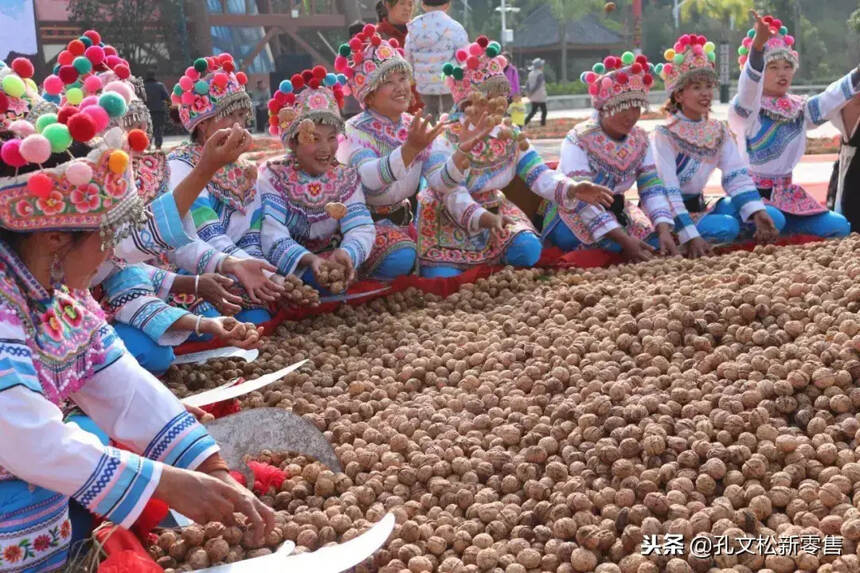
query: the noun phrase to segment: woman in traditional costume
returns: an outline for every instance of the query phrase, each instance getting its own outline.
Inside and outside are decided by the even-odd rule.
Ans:
[[[710,108],[716,81],[714,44],[702,36],[684,34],[665,55],[667,62],[657,66],[669,93],[666,109],[671,115],[653,134],[654,153],[658,172],[666,188],[675,219],[675,227],[680,243],[692,258],[710,253],[710,244],[728,243],[737,240],[741,226],[732,214],[734,204],[744,222],[755,223],[757,239],[772,240],[785,225],[784,216],[774,207],[765,207],[750,175],[748,166],[738,149],[726,123],[709,117]],[[721,170],[723,187],[727,196],[711,206],[705,204],[704,190],[711,175],[716,168]]]
[[[420,191],[418,198],[418,252],[421,276],[446,277],[454,276],[471,267],[484,264],[507,264],[520,267],[531,267],[539,260],[542,248],[540,238],[532,223],[522,210],[504,196],[501,190],[518,176],[539,196],[571,208],[580,200],[596,203],[609,200],[608,190],[587,182],[578,183],[547,166],[519,129],[511,125],[508,118],[502,126],[510,87],[504,72],[506,63],[499,44],[481,36],[476,42],[456,52],[458,65],[446,64],[443,69],[457,109],[441,136],[434,141],[431,156],[440,159],[428,168],[429,188]],[[460,152],[468,158],[468,170],[463,183],[450,190],[454,178],[443,172],[440,178],[446,185],[433,185],[437,170],[448,170],[449,161],[443,159]],[[496,126],[487,134],[472,142],[475,132],[480,132],[481,117],[489,112]]]
[[[860,90],[860,67],[833,83],[823,92],[810,98],[790,94],[791,83],[799,63],[799,56],[794,47],[794,39],[781,21],[770,16],[760,17],[754,11],[755,24],[739,49],[739,62],[742,69],[736,94],[729,109],[729,123],[738,140],[738,145],[748,157],[753,180],[766,203],[780,210],[786,218],[785,234],[810,234],[825,238],[842,237],[850,233],[850,225],[843,215],[830,211],[800,186],[792,182],[792,173],[806,151],[806,131],[817,127],[837,116],[841,110]]]
[[[597,247],[624,254],[629,261],[650,260],[656,248],[665,254],[676,254],[677,248],[672,234],[674,219],[663,182],[658,174],[647,133],[636,125],[643,109],[648,106],[648,93],[653,82],[654,67],[645,56],[626,52],[621,57],[609,56],[581,75],[581,80],[587,84],[595,112],[592,118],[577,125],[568,133],[561,146],[560,171],[577,180],[590,180],[612,189],[612,200],[608,206],[590,205],[580,202],[573,209],[561,208],[554,204],[546,211],[543,230],[546,240],[566,251]],[[624,195],[636,184],[639,201],[638,206]]]

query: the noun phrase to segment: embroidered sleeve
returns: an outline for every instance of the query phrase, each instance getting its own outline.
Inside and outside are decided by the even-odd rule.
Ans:
[[[402,156],[402,147],[398,147],[386,155],[380,156],[375,151],[348,139],[350,150],[348,161],[349,166],[357,169],[362,183],[368,195],[382,195],[390,185],[406,177],[408,169],[405,165]]]
[[[747,221],[752,214],[765,208],[760,195],[750,175],[748,166],[741,155],[735,142],[732,138],[726,137],[721,151],[719,165],[722,175],[722,186],[726,193],[731,199],[732,203],[738,210],[743,221]]]
[[[567,197],[567,190],[572,181],[561,172],[549,168],[544,162],[533,146],[529,145],[528,149],[519,153],[518,161],[516,166],[517,174],[529,187],[537,195],[545,199],[570,208],[575,200]]]
[[[741,137],[754,134],[758,128],[763,86],[762,78],[763,72],[755,69],[750,58],[741,72],[738,82],[738,92],[730,102],[729,113],[729,123],[734,133]]]
[[[177,276],[176,273],[149,264],[143,263],[139,265],[148,276],[155,290],[156,295],[160,298],[166,300],[170,293],[173,284]]]
[[[684,204],[676,169],[676,150],[665,133],[658,127],[653,136],[653,152],[658,175],[663,182],[666,196],[671,208],[674,221],[675,230],[682,244],[700,236],[696,227]]]
[[[185,341],[191,333],[187,330],[171,331],[171,326],[189,312],[168,304],[159,295],[146,268],[136,265],[130,265],[113,274],[103,282],[108,304],[115,321],[139,329],[160,346],[175,346]]]
[[[559,170],[575,181],[589,180],[599,182],[589,163],[587,153],[577,142],[575,135],[569,135],[562,141]],[[590,204],[576,199],[573,204],[574,215],[581,220],[583,224],[589,231],[597,242],[611,231],[621,226],[614,216],[601,206]]]
[[[183,224],[186,232],[192,237],[196,236],[221,252],[241,259],[252,258],[240,248],[228,237],[219,217],[213,206],[213,200],[205,187],[192,204],[188,214],[183,219]],[[170,160],[170,187],[171,191],[176,188],[190,170],[188,164],[180,160]]]
[[[158,197],[146,207],[151,216],[143,227],[136,230],[118,243],[114,250],[117,257],[132,263],[147,261],[187,244],[192,240],[183,227],[174,198],[168,193]]]
[[[860,92],[860,83],[857,82],[858,74],[853,71],[828,86],[825,91],[808,99],[806,103],[804,116],[807,129],[812,129],[828,121],[842,110],[845,105],[856,95]]]
[[[459,172],[452,162],[442,158],[450,158],[454,152],[454,147],[444,135],[436,138],[432,145],[430,159],[424,170],[428,183],[436,192],[436,196],[442,198],[448,212],[456,223],[471,234],[476,234],[480,229],[479,225],[480,217],[487,211],[473,199],[465,183],[465,174]]]
[[[257,181],[257,191],[261,196],[263,207],[263,218],[261,235],[263,252],[267,260],[273,265],[277,267],[280,274],[285,275],[295,272],[301,258],[310,252],[291,237],[287,223],[287,211],[284,197],[273,185],[269,169],[263,166]]]
[[[33,362],[31,350],[26,344],[27,336],[21,326],[20,320],[11,306],[4,302],[0,302],[0,393],[16,387],[21,387],[34,392],[42,393],[41,386]]]
[[[674,217],[667,196],[663,182],[658,175],[650,144],[645,158],[637,171],[637,191],[644,211],[655,226],[661,223],[665,223],[674,226]]]
[[[189,273],[196,274],[212,273],[216,271],[223,260],[227,258],[227,254],[220,251],[203,241],[199,238],[195,237],[189,244],[168,253],[168,259],[173,264]]]
[[[466,174],[458,169],[453,158],[453,149],[449,154],[444,153],[437,149],[432,149],[427,160],[422,164],[422,173],[431,187],[445,193],[452,191],[464,182]]]
[[[356,183],[357,187],[346,202],[347,214],[339,222],[340,228],[343,238],[340,247],[349,254],[356,269],[368,259],[375,240],[376,232],[370,212],[366,205],[360,183],[357,179]]]
[[[96,375],[80,390],[71,397],[95,423],[113,438],[147,459],[185,469],[194,469],[219,449],[214,440],[206,431],[162,383],[138,364],[129,354],[125,353],[123,357]],[[117,384],[117,380],[122,380],[124,384]]]

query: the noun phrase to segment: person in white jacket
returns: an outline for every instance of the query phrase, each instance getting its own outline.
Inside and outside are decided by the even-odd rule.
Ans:
[[[780,210],[786,217],[785,233],[810,234],[825,238],[842,237],[850,233],[850,225],[844,216],[828,210],[800,186],[792,182],[792,172],[806,151],[806,132],[832,119],[860,90],[860,67],[833,83],[821,94],[808,98],[790,94],[791,83],[799,63],[798,54],[793,48],[794,40],[780,20],[752,12],[756,23],[739,49],[742,68],[736,96],[732,100],[729,111],[729,123],[738,140],[738,145],[748,156],[753,180],[766,202]]]

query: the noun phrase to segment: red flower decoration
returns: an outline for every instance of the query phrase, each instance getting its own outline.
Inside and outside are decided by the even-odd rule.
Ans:
[[[65,206],[63,199],[63,195],[58,191],[54,190],[47,197],[37,199],[37,207],[46,215],[55,215],[60,213],[64,210]]]
[[[71,194],[71,201],[76,208],[81,213],[86,213],[98,209],[101,203],[99,195],[99,188],[94,184],[91,183],[86,185],[75,188]]]
[[[71,521],[67,520],[62,523],[60,530],[60,533],[61,537],[65,538],[70,536],[71,531],[71,527],[70,522]]]
[[[6,548],[3,553],[3,556],[6,561],[10,563],[14,563],[20,560],[23,554],[23,550],[19,546],[15,545],[11,545]]]
[[[44,551],[50,547],[50,543],[51,541],[49,536],[44,534],[35,538],[33,545],[34,549],[40,552]]]

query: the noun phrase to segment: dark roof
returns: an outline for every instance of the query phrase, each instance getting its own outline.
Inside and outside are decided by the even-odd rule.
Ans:
[[[513,47],[522,48],[535,48],[558,45],[560,41],[559,24],[549,5],[545,3],[529,14],[521,24],[515,28]],[[598,47],[623,43],[624,39],[619,33],[609,29],[602,25],[597,17],[592,14],[588,14],[579,20],[567,23],[567,45]]]

